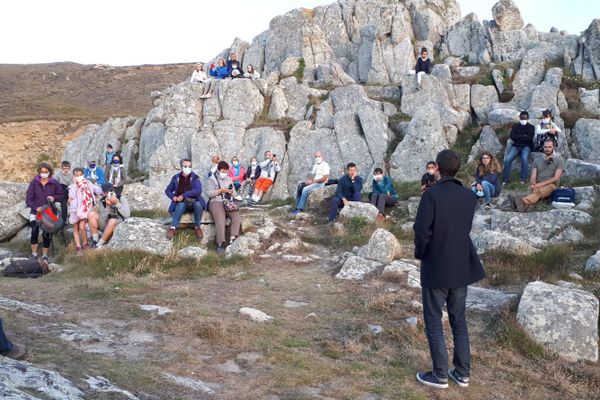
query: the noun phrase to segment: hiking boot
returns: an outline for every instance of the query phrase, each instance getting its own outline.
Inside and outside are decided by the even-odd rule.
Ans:
[[[448,371],[448,375],[450,379],[452,379],[455,383],[461,387],[468,387],[469,385],[469,377],[463,377],[458,374],[455,369],[452,369]]]
[[[12,343],[11,346],[12,349],[10,351],[2,353],[3,356],[13,359],[18,360],[24,358],[27,353],[25,346]]]
[[[168,240],[172,240],[175,236],[176,232],[176,228],[172,227],[167,230],[166,236]]]
[[[431,371],[427,372],[421,372],[417,373],[416,377],[417,381],[427,386],[443,389],[448,388],[448,379],[439,378]]]
[[[516,209],[517,212],[522,213],[526,212],[525,210],[526,206],[522,199],[522,197],[515,197],[514,200],[515,205]]]
[[[219,254],[223,254],[225,251],[225,247],[223,243],[218,243],[216,249],[216,253]]]
[[[201,227],[195,227],[194,231],[196,236],[198,239],[202,239],[204,235],[203,231]]]
[[[509,201],[509,206],[512,211],[516,211],[516,207],[515,198],[512,194],[509,194],[507,197],[508,203]]]
[[[501,185],[503,187],[507,185],[509,183],[507,181],[503,181]]]
[[[47,262],[49,261],[49,257],[47,255],[43,255],[41,258],[41,260]]]
[[[290,212],[293,215],[297,215],[301,213],[302,211],[303,210],[296,209]]]

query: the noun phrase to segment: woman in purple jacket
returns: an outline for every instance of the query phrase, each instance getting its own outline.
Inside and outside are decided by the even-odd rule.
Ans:
[[[33,179],[28,188],[26,196],[26,204],[30,209],[31,238],[30,238],[32,257],[37,258],[37,254],[39,230],[36,221],[37,214],[41,212],[41,207],[49,202],[60,202],[64,201],[64,191],[58,181],[52,177],[53,173],[53,169],[48,163],[40,163],[37,169],[38,175]],[[43,243],[43,254],[42,259],[48,261],[48,251],[51,241],[51,235],[46,233],[42,233]]]

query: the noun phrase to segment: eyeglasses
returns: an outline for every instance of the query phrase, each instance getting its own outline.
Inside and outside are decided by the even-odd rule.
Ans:
[[[484,156],[480,158],[484,159],[491,159],[491,157],[487,156]]]

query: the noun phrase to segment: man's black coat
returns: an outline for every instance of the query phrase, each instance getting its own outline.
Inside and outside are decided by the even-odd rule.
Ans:
[[[457,179],[449,177],[443,177],[434,187],[427,190],[422,196],[413,229],[415,233],[415,257],[421,260],[421,286],[428,288],[457,288],[469,285],[484,278],[485,273],[469,235],[471,230],[477,198],[473,192],[465,188]]]

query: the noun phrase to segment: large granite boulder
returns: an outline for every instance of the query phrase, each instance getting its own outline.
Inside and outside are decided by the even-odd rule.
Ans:
[[[576,149],[581,159],[588,162],[599,164],[600,162],[600,120],[584,118],[580,118],[576,123],[572,133]]]
[[[170,202],[169,198],[165,195],[164,190],[157,189],[140,183],[126,184],[123,190],[123,195],[127,197],[129,207],[131,211],[149,211],[162,210],[167,211]]]
[[[596,181],[600,180],[600,163],[593,163],[571,158],[565,161],[565,169],[564,174],[565,178],[574,179],[583,179]]]
[[[584,267],[586,271],[598,271],[600,268],[600,250],[595,253],[595,254],[591,256],[587,259]]]
[[[160,223],[150,219],[132,217],[123,222],[118,224],[111,239],[106,247],[109,249],[117,251],[139,251],[166,256],[171,252],[174,243],[166,238],[167,227]]]
[[[511,102],[516,107],[520,109],[529,109],[533,93],[537,86],[541,84],[545,76],[545,58],[543,52],[540,48],[535,48],[526,52],[524,56],[519,70],[516,74],[513,83],[515,95]]]
[[[489,126],[485,126],[482,130],[478,139],[473,146],[470,154],[468,160],[469,163],[475,160],[478,160],[479,156],[485,151],[488,151],[497,156],[502,152],[503,146],[499,140],[494,130]]]
[[[341,220],[349,220],[353,218],[365,218],[369,222],[374,222],[379,212],[377,208],[373,205],[369,203],[350,201],[347,205],[343,207],[339,215]]]
[[[361,257],[387,264],[391,262],[402,255],[402,248],[396,237],[390,232],[379,227],[372,235],[368,243],[360,249],[358,255]]]
[[[29,216],[29,210],[25,204],[25,198],[28,184],[7,182],[0,182],[0,203],[2,206],[0,209],[0,241],[3,241],[18,233],[20,229],[24,227],[28,221],[24,216]]]
[[[489,54],[488,49],[489,45],[485,31],[482,24],[474,13],[470,13],[448,29],[444,38],[444,43],[447,47],[449,55],[467,59],[469,63],[484,63],[487,59],[489,63]]]
[[[365,259],[363,257],[351,255],[353,256],[348,257],[342,266],[341,270],[336,274],[336,278],[340,279],[351,280],[358,280],[362,279],[367,275],[383,267],[383,264],[377,261]]]
[[[221,103],[221,107],[224,118],[229,120],[243,123],[246,126],[250,125],[258,115],[262,112],[264,104],[264,98],[255,84],[249,79],[233,79],[223,88],[226,89],[222,93],[223,99]]]
[[[471,102],[471,106],[476,115],[479,122],[482,123],[486,123],[488,119],[488,115],[491,110],[491,104],[499,102],[498,93],[495,87],[477,84],[471,85],[471,92],[470,96]]]
[[[254,232],[249,232],[238,237],[234,242],[234,243],[228,246],[225,251],[225,257],[228,258],[235,256],[239,256],[246,257],[254,255],[256,250],[257,250],[261,247],[261,243],[259,234]]]
[[[600,79],[600,18],[595,18],[590,24],[579,41],[579,51],[573,65],[574,72],[585,80],[591,81]]]
[[[496,24],[501,31],[506,31],[517,30],[523,27],[524,23],[519,10],[515,3],[510,0],[500,0],[492,7],[492,15]]]
[[[598,361],[598,315],[599,303],[597,298],[591,293],[576,289],[565,288],[538,281],[527,284],[518,307],[517,320],[526,332],[533,340],[570,361],[588,360],[594,362]]]
[[[484,254],[490,251],[498,250],[501,251],[516,255],[530,255],[540,251],[530,244],[516,237],[511,236],[505,233],[489,230],[484,230],[478,233],[472,233],[471,235],[473,242],[478,254]]]
[[[516,304],[518,298],[517,294],[510,293],[473,286],[468,287],[466,302],[466,308],[470,311],[485,313],[497,313],[509,309],[511,305]]]

